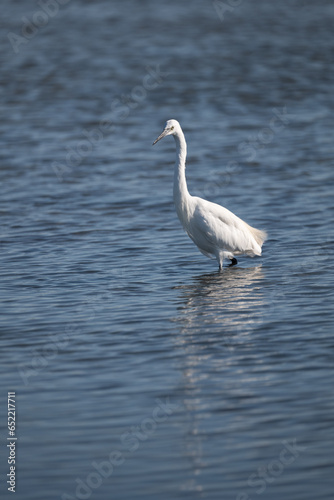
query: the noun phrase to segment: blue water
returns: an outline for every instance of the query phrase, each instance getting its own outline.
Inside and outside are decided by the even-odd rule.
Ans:
[[[17,500],[61,499],[132,500],[208,499],[333,500],[334,393],[333,232],[334,5],[330,2],[290,1],[277,2],[251,1],[218,3],[151,0],[117,2],[72,0],[41,16],[36,2],[5,1],[2,6],[0,159],[1,191],[1,469],[1,498],[14,498],[7,490],[7,391],[16,391],[17,421]],[[171,138],[150,146],[170,117],[180,120],[188,145],[187,178],[190,192],[221,204],[269,234],[261,259],[240,258],[238,265],[218,273],[217,262],[204,258],[182,230],[172,205],[172,186],[175,145]],[[32,32],[23,18],[48,21]]]

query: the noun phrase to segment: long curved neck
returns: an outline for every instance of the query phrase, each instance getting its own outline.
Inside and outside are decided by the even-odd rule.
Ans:
[[[185,202],[186,198],[190,196],[187,187],[186,179],[185,174],[186,163],[187,147],[184,135],[181,129],[174,135],[176,146],[176,161],[174,171],[174,183],[173,192],[174,202],[177,207]]]

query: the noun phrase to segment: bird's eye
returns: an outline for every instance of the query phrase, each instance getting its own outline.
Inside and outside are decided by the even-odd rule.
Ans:
[[[174,130],[174,126],[171,126],[171,130]]]

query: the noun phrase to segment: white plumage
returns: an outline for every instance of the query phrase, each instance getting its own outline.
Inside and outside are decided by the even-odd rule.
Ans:
[[[183,132],[177,120],[168,120],[163,131],[158,138],[154,141],[153,145],[167,135],[173,135],[176,143],[177,153],[177,158],[174,171],[174,181],[173,194],[176,211],[183,227],[189,236],[203,254],[213,259],[217,259],[220,271],[223,267],[223,261],[226,257],[231,260],[233,265],[237,263],[234,257],[239,255],[260,256],[262,246],[267,236],[265,232],[252,227],[227,209],[217,204],[189,194],[187,187],[185,173],[185,167],[187,148]]]

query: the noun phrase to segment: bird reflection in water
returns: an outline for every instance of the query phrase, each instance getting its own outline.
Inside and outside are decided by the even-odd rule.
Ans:
[[[192,284],[176,287],[180,290],[179,313],[176,321],[181,325],[181,332],[196,336],[197,333],[201,334],[199,341],[207,345],[208,337],[204,333],[211,335],[219,332],[219,340],[225,335],[232,336],[242,331],[246,334],[261,322],[261,314],[263,310],[264,299],[261,285],[264,277],[261,266],[247,268],[228,268],[224,274],[214,273],[201,275],[195,278]]]
[[[221,412],[221,407],[226,399],[226,388],[234,383],[235,356],[240,355],[240,349],[250,341],[252,332],[261,325],[266,300],[263,294],[263,286],[264,274],[260,266],[248,268],[228,268],[222,273],[204,274],[194,278],[191,284],[179,286],[178,316],[173,321],[179,325],[174,340],[181,377],[181,392],[187,421],[183,445],[184,453],[191,465],[189,474],[183,485],[184,490],[190,492],[200,492],[205,488],[201,481],[201,470],[207,466],[203,449],[207,444],[207,432],[212,418],[221,420],[218,426],[228,426],[228,413]],[[223,456],[223,448],[216,460],[221,463],[229,458]],[[236,387],[237,393],[248,389]]]

